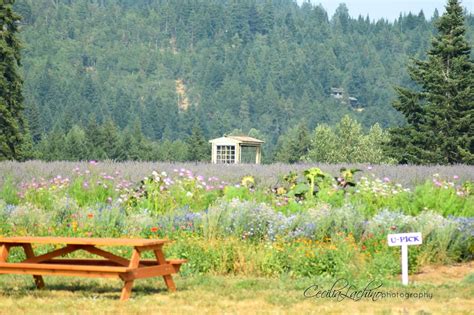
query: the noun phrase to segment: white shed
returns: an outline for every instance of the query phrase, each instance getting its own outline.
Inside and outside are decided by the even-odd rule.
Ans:
[[[212,144],[212,163],[217,164],[238,164],[242,163],[242,153],[246,148],[250,148],[255,150],[255,164],[261,164],[261,146],[265,141],[246,136],[225,136],[208,141]]]

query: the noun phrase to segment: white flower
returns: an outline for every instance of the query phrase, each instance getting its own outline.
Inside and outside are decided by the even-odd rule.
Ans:
[[[191,197],[194,195],[192,193],[188,191],[186,194],[187,197]]]

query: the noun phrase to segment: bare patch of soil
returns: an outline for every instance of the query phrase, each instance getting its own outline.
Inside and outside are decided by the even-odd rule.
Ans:
[[[463,280],[467,275],[474,272],[474,261],[469,262],[444,266],[426,266],[421,268],[420,272],[414,275],[410,275],[410,281],[421,283],[425,283],[440,284],[448,282],[459,282]]]

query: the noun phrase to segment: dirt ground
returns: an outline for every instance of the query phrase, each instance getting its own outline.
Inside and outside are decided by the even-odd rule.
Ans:
[[[413,283],[421,283],[440,284],[448,282],[459,282],[463,280],[467,275],[474,272],[474,261],[469,262],[457,264],[446,266],[426,266],[421,269],[417,274],[410,276],[410,281],[413,281]]]

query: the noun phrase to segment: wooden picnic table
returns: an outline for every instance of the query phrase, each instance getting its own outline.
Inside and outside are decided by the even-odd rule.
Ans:
[[[187,260],[166,260],[162,248],[169,240],[151,239],[94,238],[44,237],[0,237],[0,274],[28,274],[33,275],[37,288],[44,288],[43,275],[77,276],[107,278],[119,278],[125,282],[121,294],[121,300],[126,300],[130,297],[134,280],[138,279],[162,276],[168,289],[172,291],[177,290],[171,274],[179,272],[180,266]],[[100,248],[97,246],[120,246],[133,247],[131,258],[127,259]],[[35,256],[32,244],[44,244],[63,245],[65,246],[42,255]],[[27,258],[19,263],[8,262],[9,251],[13,247],[22,247]],[[96,259],[56,258],[76,251],[83,250],[100,257],[103,259]],[[141,259],[141,253],[152,250],[156,259],[150,260]]]

